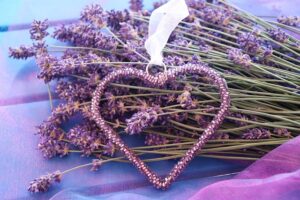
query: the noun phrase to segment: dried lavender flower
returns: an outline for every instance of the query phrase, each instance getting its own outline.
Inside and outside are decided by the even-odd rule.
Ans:
[[[57,171],[51,174],[44,175],[36,179],[35,179],[29,183],[28,191],[33,193],[44,192],[48,191],[48,190],[53,183],[54,182],[59,182],[61,181],[62,173],[59,171]]]
[[[285,32],[278,28],[279,29],[272,29],[268,30],[268,32],[273,39],[279,42],[285,43],[285,41],[286,43],[289,37]]]
[[[80,22],[78,23],[67,26],[63,25],[55,29],[53,35],[54,38],[59,40],[63,42],[70,42],[76,46],[80,46],[97,48],[107,50],[111,50],[117,47],[116,43],[117,44],[116,40],[112,37],[104,34],[100,31],[90,24]]]
[[[50,137],[45,137],[45,136],[40,138],[40,141],[38,145],[38,149],[41,151],[43,156],[48,159],[52,158],[58,155],[61,157],[68,155],[69,151],[69,144],[61,140]]]
[[[224,10],[225,9],[220,9],[209,7],[205,7],[205,8],[200,10],[200,17],[204,19],[206,21],[214,24],[223,25],[225,26],[229,24],[230,20],[231,20],[232,14],[228,9]]]
[[[83,156],[89,156],[95,151],[100,149],[102,144],[106,142],[104,138],[99,135],[100,131],[94,123],[84,123],[86,124],[78,125],[70,129],[67,135],[69,141],[78,148],[83,151]]]
[[[160,107],[158,106],[154,106],[156,107],[150,107],[144,110],[138,112],[134,114],[133,115],[131,118],[126,120],[127,126],[125,129],[125,131],[131,135],[140,133],[142,130],[148,127],[153,125],[158,119],[158,114],[162,112]]]
[[[261,48],[262,41],[258,38],[256,33],[254,32],[249,32],[247,33],[243,33],[239,35],[237,43],[239,44],[240,48],[249,53],[256,54]]]
[[[242,136],[243,139],[248,139],[252,140],[259,139],[267,139],[271,137],[271,132],[269,130],[261,128],[254,128],[252,129],[251,129],[244,133]]]
[[[197,106],[195,102],[193,100],[191,94],[189,90],[184,90],[184,92],[182,94],[177,97],[177,101],[181,106],[182,108],[191,109],[195,108]]]
[[[124,22],[128,22],[130,18],[129,12],[126,10],[122,11],[118,11],[112,10],[108,12],[107,13],[107,25],[114,31],[119,31],[121,27],[121,25],[120,23]]]
[[[97,4],[92,4],[87,6],[86,6],[81,13],[81,20],[88,22],[91,22],[96,27],[101,28],[105,26],[106,25],[106,21],[105,17],[106,15],[101,5]]]
[[[300,17],[296,16],[281,16],[277,18],[277,21],[280,23],[290,26],[299,26],[300,22]]]
[[[30,33],[31,37],[31,39],[36,40],[41,40],[43,39],[48,35],[50,34],[46,31],[48,28],[49,27],[48,20],[40,21],[34,20],[32,24],[31,25]]]
[[[250,120],[249,117],[243,114],[239,113],[230,113],[229,116],[243,120],[247,120],[246,121]],[[229,121],[232,122],[237,125],[240,126],[240,127],[249,125],[249,123],[242,121],[240,121],[232,119],[231,121],[231,119],[227,121]],[[253,119],[255,117],[252,117],[252,121]]]
[[[164,58],[164,63],[168,66],[182,66],[184,63],[184,59],[182,57],[176,56],[172,56],[168,55],[168,56]]]
[[[186,2],[188,6],[189,7],[197,10],[201,10],[205,8],[206,7],[206,3],[205,5],[206,1],[204,0],[187,0]]]
[[[247,54],[243,54],[242,50],[241,49],[237,49],[233,48],[229,50],[228,51],[228,59],[232,61],[233,61],[233,63],[241,66],[247,68],[251,65],[251,59],[249,55]]]
[[[130,2],[130,10],[136,12],[141,11],[143,8],[143,0],[130,0],[129,4]]]
[[[36,52],[34,48],[32,47],[27,47],[23,45],[22,45],[18,48],[11,48],[10,46],[9,51],[9,57],[11,57],[17,59],[26,59],[35,55]]]
[[[125,22],[121,22],[120,25],[121,27],[119,31],[120,37],[123,41],[134,40],[138,39],[138,33],[133,27],[133,26]]]
[[[212,135],[210,139],[213,140],[226,140],[230,138],[229,134],[225,133],[216,133]]]
[[[168,143],[168,141],[166,137],[156,134],[147,134],[145,138],[145,144],[149,146],[159,145],[163,145]]]
[[[74,81],[70,82],[65,81],[61,81],[57,84],[56,88],[56,92],[60,98],[70,102],[82,102],[87,101],[91,99],[91,95],[94,89],[90,86],[84,81]]]
[[[275,128],[273,132],[279,136],[287,137],[291,138],[289,137],[292,137],[290,130],[289,132],[288,129],[284,128]]]

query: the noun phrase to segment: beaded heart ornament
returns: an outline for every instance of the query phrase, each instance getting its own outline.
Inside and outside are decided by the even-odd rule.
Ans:
[[[127,158],[140,172],[146,176],[149,181],[158,189],[167,189],[183,171],[190,162],[196,156],[198,152],[215,132],[222,123],[230,106],[230,99],[226,81],[214,70],[202,64],[186,64],[186,65],[165,71],[156,75],[150,75],[144,71],[132,68],[125,68],[111,72],[111,73],[101,80],[93,94],[91,110],[93,119],[101,130],[112,143],[114,143]],[[220,96],[221,104],[218,112],[203,132],[197,141],[185,154],[177,163],[166,177],[160,177],[147,166],[124,142],[113,128],[106,123],[101,114],[99,103],[104,91],[109,85],[111,83],[116,80],[130,77],[139,79],[151,87],[159,87],[164,85],[169,81],[173,80],[180,75],[184,75],[186,74],[194,74],[203,75],[211,79],[212,83],[217,86]]]

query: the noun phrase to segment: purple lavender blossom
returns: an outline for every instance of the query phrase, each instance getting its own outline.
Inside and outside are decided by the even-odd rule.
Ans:
[[[273,49],[271,45],[270,45],[266,47],[263,47],[261,51],[262,51],[262,53],[263,59],[267,60],[268,59],[272,56],[273,52]]]
[[[65,81],[61,81],[57,84],[56,88],[56,92],[60,98],[70,102],[84,102],[90,100],[93,92],[94,88],[91,87],[83,81],[74,81],[70,82]]]
[[[143,8],[143,0],[130,0],[129,4],[130,2],[130,10],[136,12],[141,11]]]
[[[168,143],[168,141],[166,137],[156,134],[147,134],[145,138],[145,144],[149,146],[159,145],[163,145]]]
[[[94,123],[85,123],[87,124],[78,125],[69,130],[67,136],[71,144],[75,145],[78,148],[83,151],[83,156],[89,156],[95,151],[100,149],[102,145],[102,144],[106,142],[104,138],[99,135],[100,131]]]
[[[121,27],[121,23],[124,22],[128,22],[130,18],[129,12],[126,10],[122,11],[118,11],[112,10],[108,12],[107,13],[107,25],[114,31],[119,31]]]
[[[261,128],[254,128],[249,130],[243,134],[242,135],[241,137],[244,139],[256,140],[257,139],[267,139],[271,137],[271,132],[269,130]]]
[[[44,157],[45,158],[49,159],[54,157],[58,155],[61,157],[65,156],[69,154],[69,144],[63,141],[58,140],[60,139],[55,139],[51,137],[41,137],[38,146],[38,148],[41,152]]]
[[[206,21],[214,24],[223,25],[225,26],[229,24],[232,16],[232,13],[228,10],[218,9],[210,7],[206,7],[203,9],[199,11],[201,11],[200,16]]]
[[[133,115],[131,118],[126,120],[127,126],[125,130],[125,132],[129,133],[130,135],[134,134],[138,134],[146,128],[153,125],[158,119],[158,114],[162,112],[159,106],[154,106],[156,107],[151,107],[144,110],[138,112],[134,114]]]
[[[164,58],[164,63],[168,66],[182,66],[184,63],[184,59],[182,57],[176,56],[172,56],[168,55],[168,56]]]
[[[288,138],[292,137],[290,130],[289,132],[288,129],[284,128],[275,128],[273,132],[279,136],[286,137],[290,137]]]
[[[197,106],[195,102],[193,100],[191,94],[189,90],[184,90],[184,92],[182,94],[177,97],[177,101],[181,106],[182,108],[191,109],[196,108]]]
[[[173,119],[178,122],[183,122],[188,119],[188,113],[186,112],[183,112],[179,113],[173,113],[170,115],[171,119]]]
[[[198,125],[202,126],[200,127],[205,127],[209,124],[209,120],[207,116],[198,114],[196,114],[195,117],[196,118],[194,118]]]
[[[26,47],[23,45],[18,48],[11,48],[10,46],[9,51],[9,57],[11,57],[17,59],[26,59],[35,55],[36,52],[34,48],[32,47]]]
[[[249,55],[247,54],[243,54],[242,50],[241,49],[237,49],[233,48],[229,50],[228,51],[228,59],[232,61],[233,61],[233,63],[241,66],[247,68],[251,65],[251,59]]]
[[[97,62],[108,62],[107,58],[100,57],[95,54],[90,52],[84,55],[74,54],[70,56],[65,56],[60,60],[46,52],[44,53],[38,53],[36,56],[37,64],[40,66],[41,70],[38,76],[39,79],[43,79],[46,83],[54,79],[58,79],[65,76],[76,75],[83,75],[93,73],[98,70],[102,70]]]
[[[213,140],[226,140],[230,138],[229,134],[225,133],[216,133],[212,135],[210,139]]]
[[[111,50],[117,47],[116,43],[117,44],[116,40],[112,37],[104,34],[99,31],[89,24],[79,22],[79,23],[74,24],[67,26],[63,25],[55,29],[53,36],[54,38],[59,40],[63,42],[70,42],[74,44],[76,46],[80,46],[97,48],[107,50]]]
[[[36,179],[35,179],[29,183],[28,191],[33,193],[44,192],[48,191],[49,187],[51,186],[53,182],[59,182],[61,181],[62,173],[59,171],[57,171],[51,174],[44,175]]]
[[[36,40],[40,40],[44,39],[48,34],[49,36],[49,33],[45,31],[49,28],[47,27],[49,27],[48,20],[40,21],[34,20],[32,24],[31,25],[30,33],[31,37],[31,39]]]
[[[295,26],[295,27],[299,26],[300,22],[300,17],[296,16],[281,16],[277,18],[277,21],[280,23],[290,26]]]
[[[67,155],[69,151],[69,147],[68,143],[64,142],[63,140],[65,136],[65,132],[60,128],[60,125],[67,120],[72,116],[79,110],[79,106],[75,103],[70,103],[66,104],[61,104],[55,108],[52,112],[49,118],[42,123],[42,124],[37,127],[37,134],[40,135],[40,142],[38,145],[38,149],[42,152],[44,157],[49,158],[51,158],[57,155],[63,156]]]
[[[114,145],[112,142],[108,141],[103,147],[103,154],[113,157],[111,156],[114,156],[116,149],[115,143]]]
[[[161,6],[167,2],[167,0],[159,0],[161,1],[157,1],[153,3],[153,8],[156,9]]]
[[[258,38],[256,33],[254,32],[249,32],[247,33],[243,33],[239,35],[237,43],[239,44],[240,48],[249,53],[256,54],[261,48],[262,41]]]
[[[133,26],[125,22],[121,22],[120,25],[121,26],[119,31],[120,37],[123,41],[131,40],[135,40],[138,39],[138,33],[133,27]]]
[[[41,70],[37,77],[40,79],[43,79],[46,83],[52,80],[53,79],[53,75],[52,75],[54,70],[53,70],[52,66],[57,65],[58,61],[58,59],[57,58],[53,56],[48,54],[49,53],[38,53],[36,56],[36,60],[37,64],[41,69]]]
[[[268,32],[273,39],[279,42],[283,43],[287,42],[287,41],[289,37],[285,32],[278,28],[279,29],[274,29],[268,30]]]
[[[242,120],[246,120],[246,121],[250,120],[249,117],[243,114],[239,113],[230,113],[229,115],[232,117],[237,118]],[[239,126],[240,126],[240,127],[249,125],[249,123],[242,121],[240,121],[232,119],[232,120],[230,119],[229,121],[234,123]]]
[[[106,23],[105,15],[106,15],[101,5],[97,4],[93,4],[86,6],[81,13],[81,19],[82,21],[91,22],[95,27],[100,28],[104,27]]]
[[[205,8],[206,7],[206,3],[205,5],[206,1],[204,0],[187,0],[186,2],[188,6],[189,7],[197,10],[201,10]]]

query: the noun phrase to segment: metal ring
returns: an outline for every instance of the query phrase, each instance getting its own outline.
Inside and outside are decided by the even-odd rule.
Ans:
[[[154,64],[148,63],[146,67],[146,73],[149,74],[149,67]],[[168,71],[167,70],[167,67],[163,62],[162,64],[164,68],[164,72]]]

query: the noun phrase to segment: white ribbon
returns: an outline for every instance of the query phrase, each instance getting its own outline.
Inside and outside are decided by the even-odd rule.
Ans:
[[[149,65],[153,64],[163,66],[163,60],[162,51],[166,44],[170,36],[173,31],[183,19],[190,15],[185,0],[170,0],[170,1],[153,11],[150,17],[149,26],[149,34],[148,38],[145,43],[145,47],[147,51],[151,58],[149,64]]]

